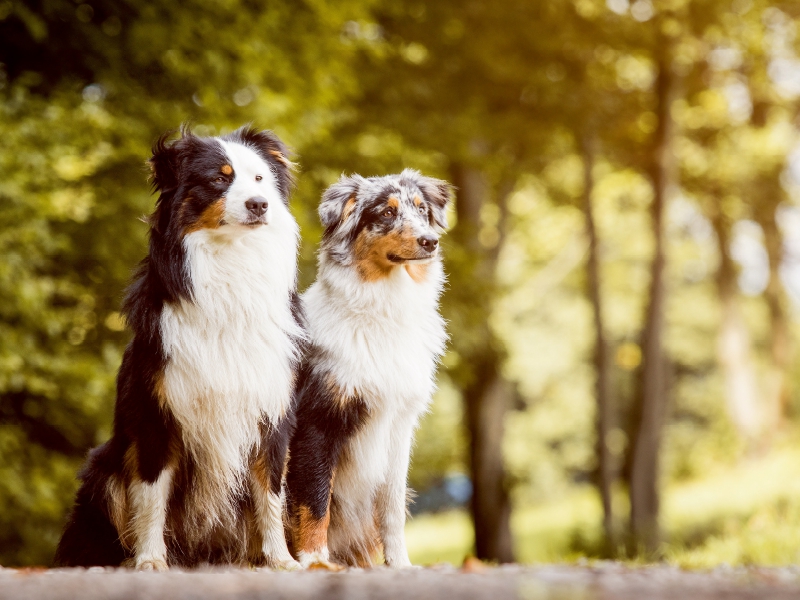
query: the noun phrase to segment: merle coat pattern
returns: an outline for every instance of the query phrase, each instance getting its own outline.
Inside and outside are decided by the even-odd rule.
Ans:
[[[438,300],[445,280],[438,245],[440,232],[446,227],[445,209],[450,197],[450,185],[408,169],[399,174],[382,177],[343,177],[325,192],[318,211],[325,230],[319,253],[318,279],[302,297],[311,346],[298,378],[297,428],[291,443],[287,482],[288,508],[293,536],[293,550],[301,565],[332,561],[353,566],[370,567],[381,549],[389,567],[410,566],[403,533],[407,492],[406,480],[414,431],[435,390],[435,372],[446,341],[445,324],[438,311]]]

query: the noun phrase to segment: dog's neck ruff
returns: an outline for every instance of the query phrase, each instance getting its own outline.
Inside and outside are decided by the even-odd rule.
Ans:
[[[207,498],[227,498],[245,482],[248,456],[259,444],[261,423],[274,423],[284,415],[291,402],[295,362],[299,359],[296,342],[304,335],[292,316],[290,297],[295,288],[298,227],[286,208],[278,206],[270,225],[250,230],[235,227],[197,231],[184,239],[192,298],[164,306],[161,323],[163,345],[167,360],[163,383],[163,399],[178,422],[184,442],[198,464],[199,481],[195,487]]]
[[[321,285],[328,300],[338,305],[340,310],[350,313],[363,313],[366,318],[390,317],[396,322],[411,321],[417,312],[437,311],[439,298],[443,288],[445,278],[440,257],[436,257],[424,262],[428,272],[422,281],[415,281],[409,274],[405,264],[399,264],[392,269],[389,275],[378,280],[366,282],[362,279],[352,262],[344,263],[328,258],[324,254],[320,256],[317,281],[314,285]],[[385,325],[382,318],[379,327]]]
[[[420,411],[427,405],[435,388],[435,369],[443,352],[447,338],[444,321],[438,311],[438,302],[445,279],[440,259],[434,259],[427,266],[427,278],[418,282],[410,276],[404,266],[395,267],[390,275],[378,281],[364,282],[354,268],[326,259],[323,254],[320,259],[318,280],[303,296],[310,336],[323,358],[314,368],[330,371],[345,393],[361,396],[375,408],[384,403],[419,405]]]

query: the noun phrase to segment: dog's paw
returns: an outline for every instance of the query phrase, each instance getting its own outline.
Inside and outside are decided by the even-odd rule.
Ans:
[[[137,559],[135,565],[136,570],[141,571],[167,571],[169,568],[165,560],[158,558],[143,558],[141,559]]]
[[[387,566],[393,569],[411,569],[420,568],[420,567],[413,565],[410,561],[407,555],[402,555],[398,557],[386,557],[385,562]]]
[[[311,563],[307,566],[307,570],[320,570],[332,572],[337,572],[342,571],[346,569],[346,567],[326,560],[327,561],[319,561]]]
[[[344,567],[330,561],[327,548],[318,551],[310,552],[298,552],[298,560],[302,568],[310,570],[325,570],[333,572],[344,570]]]
[[[290,559],[272,561],[270,566],[273,570],[280,571],[298,571],[303,570],[303,566],[297,561],[293,559],[289,558]]]
[[[328,562],[329,556],[326,548],[320,551],[306,552],[302,551],[298,552],[297,559],[302,568],[306,569],[311,565],[315,563],[323,563]]]

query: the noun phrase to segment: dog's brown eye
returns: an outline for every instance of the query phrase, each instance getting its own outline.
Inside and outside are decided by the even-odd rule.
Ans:
[[[214,179],[214,182],[219,183],[225,183],[226,179],[224,177],[220,176]]]
[[[262,176],[260,175],[256,175],[255,177],[255,181],[262,181]]]
[[[426,209],[424,206],[420,206],[418,209],[419,214],[421,215],[425,215],[426,213]]]
[[[390,218],[394,216],[394,210],[390,208],[388,208],[383,212],[382,216],[386,218]]]

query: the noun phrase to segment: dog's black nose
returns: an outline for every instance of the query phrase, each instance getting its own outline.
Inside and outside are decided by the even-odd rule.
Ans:
[[[249,212],[256,216],[260,216],[266,213],[268,206],[268,202],[265,198],[261,197],[255,197],[249,199],[245,202],[245,206]]]
[[[423,249],[429,252],[433,252],[437,248],[438,244],[438,238],[431,236],[420,236],[417,241]]]

